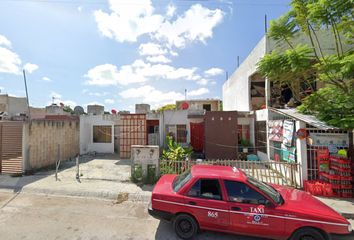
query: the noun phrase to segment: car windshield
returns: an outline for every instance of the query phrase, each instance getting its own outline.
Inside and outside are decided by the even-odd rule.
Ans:
[[[249,183],[261,191],[272,199],[278,204],[282,204],[283,203],[283,199],[280,193],[275,189],[271,186],[254,178],[255,177],[247,176],[248,180]]]
[[[177,176],[173,182],[173,190],[176,192],[180,190],[192,177],[192,175],[190,171],[191,170],[189,170]]]

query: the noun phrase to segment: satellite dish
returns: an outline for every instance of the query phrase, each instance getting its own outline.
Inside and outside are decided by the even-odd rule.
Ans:
[[[183,110],[185,110],[189,108],[189,106],[188,102],[183,102],[181,106]]]
[[[79,106],[77,106],[74,108],[74,112],[76,115],[80,115],[84,114],[84,110],[83,107]]]

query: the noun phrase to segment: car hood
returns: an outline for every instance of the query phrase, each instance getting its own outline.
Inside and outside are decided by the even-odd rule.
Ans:
[[[335,222],[337,223],[350,224],[347,220],[337,212],[308,193],[303,191],[288,187],[283,186],[279,186],[273,185],[274,188],[279,191],[282,196],[284,200],[284,204],[280,207],[283,209],[289,211],[299,217],[304,216],[308,217],[311,216],[311,218],[318,220]]]

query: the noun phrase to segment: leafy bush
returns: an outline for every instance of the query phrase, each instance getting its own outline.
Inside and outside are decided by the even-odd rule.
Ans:
[[[164,149],[162,155],[162,159],[179,161],[181,160],[185,160],[186,157],[190,157],[193,152],[192,148],[190,147],[185,148],[180,145],[179,143],[175,142],[171,136],[167,136],[166,138],[167,144],[167,149]]]

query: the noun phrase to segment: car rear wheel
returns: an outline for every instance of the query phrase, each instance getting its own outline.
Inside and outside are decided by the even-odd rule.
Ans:
[[[297,230],[290,239],[291,240],[326,240],[326,238],[317,230],[313,228],[304,228]]]
[[[179,216],[178,214],[174,220],[174,228],[176,233],[180,238],[185,239],[193,239],[196,235],[198,231],[198,225],[194,218],[192,216],[185,214],[180,214]]]

